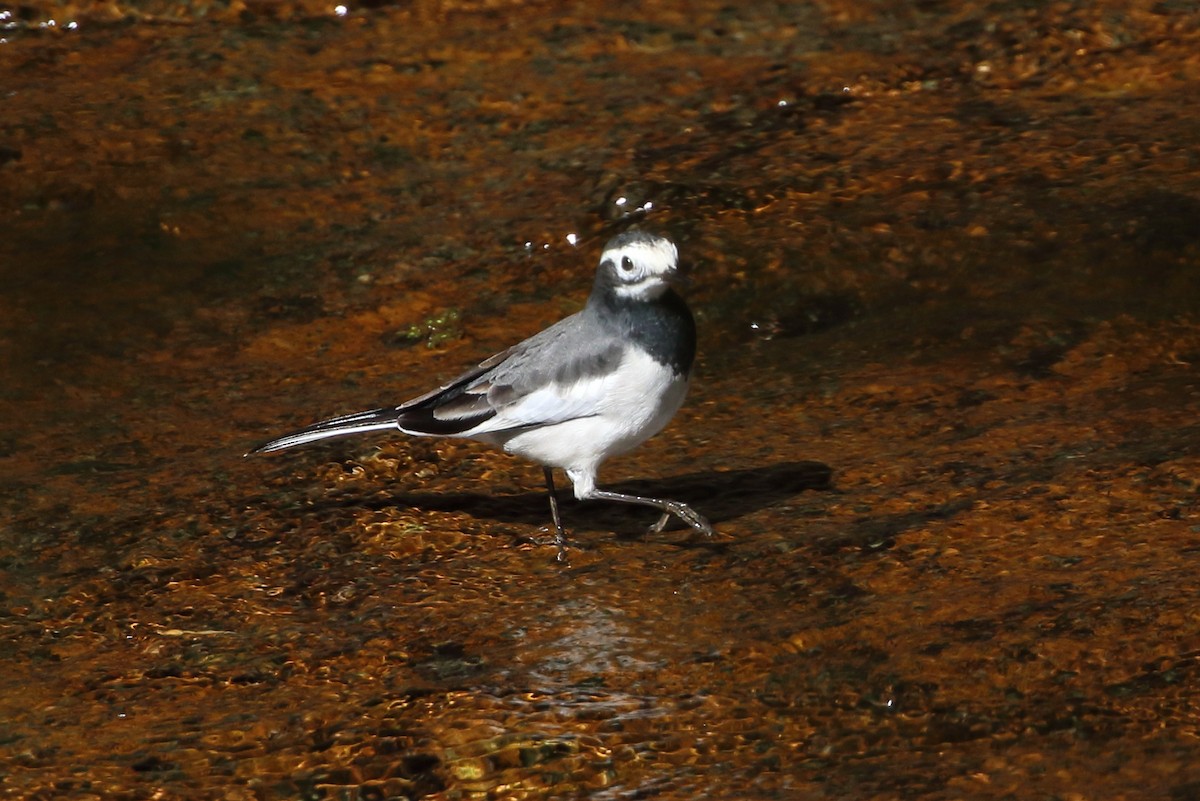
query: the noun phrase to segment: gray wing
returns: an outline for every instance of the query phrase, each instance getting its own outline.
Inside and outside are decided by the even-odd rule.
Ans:
[[[586,310],[569,317],[505,351],[494,356],[440,388],[397,407],[399,429],[412,433],[470,436],[536,425],[544,425],[592,415],[607,393],[601,379],[619,365],[623,352],[622,343],[599,325],[589,325]]]

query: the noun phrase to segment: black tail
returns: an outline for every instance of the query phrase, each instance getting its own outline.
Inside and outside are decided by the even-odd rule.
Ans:
[[[315,441],[380,430],[399,430],[398,424],[400,413],[399,407],[386,407],[328,419],[262,444],[252,449],[246,455],[271,452],[285,449]]]

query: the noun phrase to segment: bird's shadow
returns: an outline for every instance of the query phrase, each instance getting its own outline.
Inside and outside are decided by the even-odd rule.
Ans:
[[[605,490],[683,502],[705,516],[717,527],[724,521],[737,518],[807,490],[829,490],[832,485],[832,469],[824,463],[813,461],[790,461],[762,467],[729,470],[696,472],[654,480],[635,480],[603,485]],[[546,492],[542,490],[506,495],[495,495],[472,492],[421,492],[403,491],[393,494],[354,498],[343,496],[316,501],[314,508],[333,508],[384,509],[398,506],[448,512],[464,512],[478,518],[537,527],[550,525],[550,512]],[[603,501],[574,501],[569,484],[556,480],[564,524],[567,528],[606,529],[619,533],[642,533],[658,516],[657,510],[635,505]],[[687,528],[681,522],[673,521],[668,528]]]

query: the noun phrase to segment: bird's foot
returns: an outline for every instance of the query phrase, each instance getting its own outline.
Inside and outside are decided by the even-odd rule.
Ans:
[[[565,564],[568,560],[567,554],[568,544],[564,530],[560,527],[555,531],[554,543],[557,549],[556,560],[560,563]]]
[[[670,512],[664,512],[656,523],[652,524],[647,530],[647,534],[657,534],[662,532],[673,516]]]
[[[543,527],[539,530],[544,533],[553,533],[548,537],[530,537],[526,540],[536,546],[553,546],[557,548],[556,560],[565,564],[568,560],[567,551],[571,548],[582,549],[576,541],[567,539],[566,529],[552,529],[548,527]]]
[[[710,537],[714,536],[715,532],[707,520],[688,506],[680,502],[669,501],[664,512],[658,521],[649,528],[649,533],[657,534],[662,532],[672,517],[676,517],[690,526],[696,531]]]

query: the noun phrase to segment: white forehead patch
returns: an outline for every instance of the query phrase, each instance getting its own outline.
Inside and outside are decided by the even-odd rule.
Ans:
[[[676,273],[678,253],[676,246],[668,238],[647,234],[635,234],[615,237],[603,252],[601,258],[601,269],[610,270],[613,278],[612,291],[618,296],[638,300],[655,300],[668,290],[668,279]]]
[[[657,238],[650,241],[639,241],[605,252],[603,258],[611,259],[618,269],[622,258],[628,255],[641,270],[645,276],[660,276],[669,272],[675,268],[678,256],[677,248],[671,241],[664,238]]]

